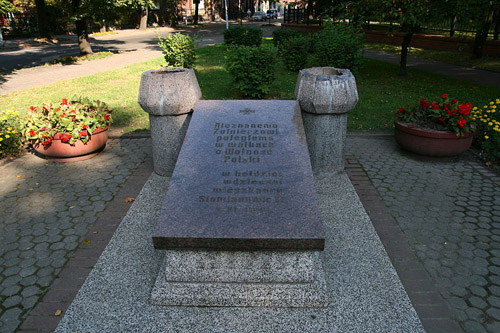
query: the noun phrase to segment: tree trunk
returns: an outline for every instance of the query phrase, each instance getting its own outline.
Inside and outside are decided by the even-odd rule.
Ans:
[[[307,12],[306,16],[307,14],[306,24],[309,25],[310,21],[309,22],[313,7],[313,2],[314,4],[313,0],[308,0],[307,5]]]
[[[199,4],[199,0],[195,0],[193,1],[195,5],[195,13],[193,21],[193,24],[196,25],[198,24],[198,14]]]
[[[483,54],[484,45],[487,39],[490,26],[490,22],[486,21],[482,22],[476,33],[476,34],[473,47],[473,57],[476,58],[480,58],[484,55]]]
[[[47,19],[45,7],[45,0],[35,0],[36,12],[37,12],[38,28],[38,33],[40,37],[49,38],[50,38],[50,34],[48,30]]]
[[[500,5],[498,5],[496,9],[495,14],[494,23],[495,21],[494,30],[494,34],[493,38],[494,40],[498,40],[500,28]]]
[[[158,24],[161,26],[165,26],[167,22],[167,4],[166,0],[161,0],[159,3],[160,6],[159,11],[158,20]]]
[[[139,29],[141,30],[145,30],[147,27],[148,12],[148,8],[147,6],[141,8],[141,15]]]
[[[492,13],[489,12],[489,8],[484,8],[481,13],[479,22],[479,26],[476,33],[473,48],[473,58],[481,58],[483,55],[483,51],[484,45],[487,39],[489,30],[492,22]]]
[[[404,36],[401,51],[400,66],[400,70],[399,75],[401,76],[405,76],[407,75],[406,66],[407,62],[408,48],[415,30],[412,26]]]
[[[92,54],[93,53],[88,36],[86,20],[83,18],[75,21],[76,30],[76,34],[77,34],[80,53],[82,55]]]
[[[105,33],[107,30],[106,22],[104,20],[100,22],[100,31],[101,33]]]
[[[450,37],[453,37],[455,33],[456,27],[457,16],[455,15],[454,15],[451,22],[450,33],[449,32]]]

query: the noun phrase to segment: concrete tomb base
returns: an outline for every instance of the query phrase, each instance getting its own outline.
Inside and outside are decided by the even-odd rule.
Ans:
[[[151,302],[155,305],[199,306],[264,307],[309,307],[316,308],[328,306],[326,283],[318,251],[213,251],[167,250],[157,278],[151,294]]]

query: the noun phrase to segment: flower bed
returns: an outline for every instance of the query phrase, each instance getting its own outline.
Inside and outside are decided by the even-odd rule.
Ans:
[[[108,128],[111,122],[111,116],[112,112],[103,102],[86,99],[74,99],[72,102],[67,99],[63,99],[55,104],[44,104],[40,107],[30,106],[30,112],[27,117],[23,131],[24,137],[34,146],[40,144],[44,146],[50,146],[52,142],[57,135],[61,142],[74,146],[77,139],[85,144],[90,140],[93,133],[98,129]]]
[[[495,101],[491,101],[480,109],[475,107],[472,112],[472,114],[477,123],[478,130],[474,142],[481,150],[481,157],[488,162],[500,162],[500,111],[496,111],[498,107],[500,110],[500,99],[496,99]]]
[[[20,130],[20,122],[18,118],[16,113],[12,111],[5,111],[0,113],[0,159],[8,156],[13,157],[19,154],[22,148],[23,139]]]
[[[474,118],[471,113],[472,105],[467,102],[460,102],[456,99],[448,97],[444,92],[439,98],[429,102],[425,99],[421,99],[419,105],[407,110],[403,107],[398,110],[396,114],[396,119],[405,122],[414,124],[414,127],[420,127],[434,130],[449,131],[454,133],[459,137],[474,130],[473,122]]]

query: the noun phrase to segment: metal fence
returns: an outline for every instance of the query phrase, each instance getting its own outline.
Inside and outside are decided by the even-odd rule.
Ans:
[[[477,27],[477,23],[467,18],[455,17],[447,17],[449,18],[444,18],[438,22],[425,24],[420,27],[420,31],[433,33],[446,34],[452,36],[456,34],[475,34]],[[287,7],[284,12],[284,23],[302,23],[311,24],[307,13],[307,7],[303,8],[293,8]],[[365,28],[390,28],[395,30],[399,29],[399,24],[392,22],[381,22],[374,20],[365,20]],[[498,39],[499,29],[498,24],[500,23],[496,22],[490,26],[489,35],[490,38]],[[316,17],[314,10],[312,10],[309,17]],[[346,18],[338,18],[341,20],[349,20]]]

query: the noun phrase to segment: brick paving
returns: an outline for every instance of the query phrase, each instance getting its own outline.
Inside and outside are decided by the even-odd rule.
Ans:
[[[109,140],[105,151],[91,159],[75,163],[54,163],[29,154],[3,166],[1,170],[0,191],[0,332],[12,332],[16,330],[29,313],[42,298],[44,302],[70,302],[77,291],[77,283],[82,283],[91,268],[92,260],[97,259],[107,243],[108,238],[100,242],[99,237],[110,237],[121,219],[116,218],[110,224],[105,220],[114,213],[123,214],[127,209],[114,203],[116,207],[110,206],[103,212],[119,191],[122,186],[140,165],[150,157],[150,140],[145,138]],[[76,264],[83,265],[76,275],[61,275],[61,271],[64,266],[72,267]],[[93,234],[95,223],[101,215],[98,229],[103,233]],[[71,288],[74,294],[64,293]],[[137,186],[139,191],[142,186]]]
[[[398,149],[392,136],[349,136],[347,150],[352,160],[348,168],[359,194],[412,300],[419,315],[429,331],[452,331],[454,322],[467,332],[500,332],[500,176],[487,168],[469,152],[457,159],[437,159],[421,158]],[[447,308],[431,305],[439,300],[433,293],[435,287],[451,311],[451,321],[446,321]],[[429,307],[423,311],[419,308],[418,299],[428,303]],[[429,315],[437,317],[426,324]],[[433,283],[424,282],[428,276]],[[364,170],[368,178],[362,178]],[[372,195],[371,203],[366,196]],[[382,201],[375,200],[378,194]],[[419,261],[415,267],[414,258]],[[419,269],[419,263],[426,271]],[[409,246],[405,246],[405,237]],[[424,294],[428,287],[429,294]],[[357,161],[360,167],[355,168]]]

